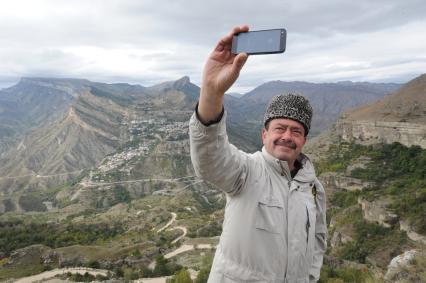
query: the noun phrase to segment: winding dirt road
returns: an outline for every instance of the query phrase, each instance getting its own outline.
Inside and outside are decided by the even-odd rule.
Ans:
[[[72,273],[78,273],[82,275],[84,275],[86,272],[94,276],[99,275],[107,276],[108,272],[108,270],[95,269],[80,267],[82,268],[70,268],[56,269],[49,271],[44,272],[36,275],[26,277],[18,279],[19,280],[14,281],[14,283],[26,283],[39,282],[47,279],[55,277],[53,276],[64,274],[69,272]]]

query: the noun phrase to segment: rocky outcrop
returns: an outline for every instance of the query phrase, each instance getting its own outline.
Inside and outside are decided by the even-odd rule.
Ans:
[[[419,234],[412,230],[411,226],[406,222],[401,220],[399,223],[400,224],[400,228],[401,230],[406,232],[408,237],[412,240],[417,242],[422,243],[426,245],[426,236],[422,235]]]
[[[365,188],[371,187],[374,184],[370,182],[366,182],[356,178],[348,177],[338,173],[332,172],[326,172],[322,174],[321,173],[320,180],[324,185],[330,189],[334,189],[352,191],[359,191]]]
[[[407,83],[396,92],[374,103],[359,107],[346,112],[336,124],[335,129],[342,140],[351,142],[352,141],[365,144],[398,142],[407,146],[418,145],[426,149],[426,110],[426,75],[424,74]]]
[[[345,244],[353,241],[353,238],[350,236],[345,234],[341,231],[338,231],[337,228],[334,232],[330,241],[331,247],[334,248],[338,247]]]
[[[391,202],[384,200],[378,200],[371,202],[361,198],[358,198],[358,202],[361,206],[363,213],[364,219],[370,222],[374,222],[384,227],[390,228],[399,223],[400,230],[405,231],[410,239],[416,242],[421,243],[426,245],[426,236],[419,234],[412,230],[411,226],[405,221],[399,219],[399,216],[386,210],[386,206]]]
[[[426,149],[426,125],[413,123],[403,122],[378,121],[364,120],[351,120],[341,119],[336,124],[335,129],[339,137],[344,141],[365,144],[389,143],[398,142],[406,146],[418,145]]]
[[[5,265],[8,266],[16,264],[25,264],[32,263],[36,261],[46,262],[50,263],[54,260],[55,256],[51,255],[52,249],[46,246],[42,245],[33,245],[13,251]]]
[[[414,258],[421,256],[425,257],[425,254],[421,255],[420,251],[414,250],[409,250],[399,255],[392,259],[388,267],[385,277],[386,282],[422,282],[420,281],[411,281],[416,279],[414,278],[406,278],[411,277],[416,274],[410,274],[409,269],[416,263]]]
[[[353,242],[354,240],[351,235],[352,234],[351,229],[344,225],[340,225],[340,219],[342,215],[351,214],[352,212],[352,208],[348,208],[343,211],[342,211],[340,215],[334,215],[330,220],[329,229],[331,237],[330,242],[332,249],[337,248],[341,246],[350,242]]]
[[[391,213],[385,209],[388,202],[383,200],[377,200],[373,202],[370,202],[362,198],[358,198],[358,202],[361,206],[363,213],[364,218],[366,221],[378,223],[380,225],[385,227],[390,228],[397,224],[399,219],[398,215]]]

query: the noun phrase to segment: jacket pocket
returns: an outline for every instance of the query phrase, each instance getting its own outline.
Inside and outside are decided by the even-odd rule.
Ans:
[[[258,205],[256,213],[255,226],[257,229],[264,230],[271,233],[278,234],[282,233],[283,224],[283,205],[278,199],[270,198],[264,198],[258,201]]]

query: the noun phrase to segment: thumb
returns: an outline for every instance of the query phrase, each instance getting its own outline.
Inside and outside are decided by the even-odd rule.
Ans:
[[[239,73],[241,69],[242,69],[248,58],[248,55],[245,53],[240,53],[235,57],[232,68],[234,72]]]

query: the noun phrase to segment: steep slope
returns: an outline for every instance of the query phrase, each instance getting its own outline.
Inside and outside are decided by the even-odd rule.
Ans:
[[[54,121],[66,115],[68,108],[72,102],[86,87],[87,81],[83,80],[63,79],[57,79],[53,80],[38,78],[22,78],[17,85],[0,91],[0,154],[6,151],[24,133],[29,130]]]
[[[165,82],[145,89],[150,96],[151,101],[156,107],[160,108],[165,111],[169,110],[194,110],[195,102],[198,101],[199,92],[200,88],[197,86],[191,83],[189,77],[185,76],[175,81]]]
[[[80,96],[71,104],[65,117],[28,133],[15,149],[9,150],[2,160],[0,170],[3,176],[14,176],[33,175],[33,179],[27,180],[31,183],[56,185],[58,181],[67,179],[67,173],[74,175],[75,171],[94,166],[98,162],[107,154],[113,152],[120,144],[120,140],[126,138],[121,136],[120,123],[125,120],[128,114],[126,109],[108,100],[96,97],[89,91]],[[21,179],[6,178],[7,182],[0,183],[6,188],[22,189],[26,187]],[[55,178],[45,178],[41,180],[34,175],[46,176],[62,174]]]
[[[72,91],[72,97],[66,93],[54,93],[58,97],[64,96],[69,99],[69,103],[61,105],[61,115],[55,115],[50,112],[40,118],[35,111],[34,116],[41,121],[39,126],[27,127],[15,142],[2,155],[0,161],[0,191],[7,195],[19,191],[36,190],[40,191],[57,186],[67,180],[78,175],[82,172],[98,165],[106,155],[114,153],[127,143],[135,143],[130,139],[131,131],[139,131],[130,121],[136,122],[140,120],[148,121],[155,120],[157,116],[160,121],[181,121],[186,123],[193,111],[196,101],[193,97],[198,97],[199,88],[190,82],[188,76],[178,80],[149,88],[124,84],[106,84],[77,80],[37,79],[24,79],[33,84],[43,84],[43,90],[37,89],[32,92],[50,93],[66,84]],[[9,89],[10,97],[17,96],[16,91],[19,87]],[[48,105],[48,100],[43,102]]]
[[[404,85],[396,92],[375,103],[371,104],[348,111],[346,118],[352,120],[362,120],[399,121],[403,122],[405,121],[413,123],[426,124],[426,74],[423,74]]]
[[[29,187],[48,187],[57,185],[72,176],[78,175],[81,170],[95,165],[107,154],[114,152],[119,145],[126,139],[126,121],[129,117],[129,108],[134,101],[143,100],[144,94],[143,87],[124,84],[110,85],[90,82],[83,80],[49,79],[25,79],[20,84],[7,90],[7,97],[10,101],[14,100],[21,107],[15,113],[23,112],[28,108],[40,106],[38,110],[29,111],[21,120],[15,118],[16,123],[26,125],[25,120],[34,120],[33,126],[22,127],[20,134],[15,134],[15,140],[19,137],[1,156],[0,171],[3,176],[0,180],[0,188],[8,191],[23,190]],[[32,85],[37,86],[28,93],[24,91]],[[19,102],[18,96],[28,102]],[[12,119],[16,116],[11,115]]]
[[[414,79],[403,86],[400,90],[389,96],[375,103],[351,110],[344,114],[336,125],[336,130],[339,136],[344,140],[349,141],[356,140],[359,142],[368,144],[382,142],[386,143],[399,142],[407,146],[418,145],[426,149],[426,73]]]

